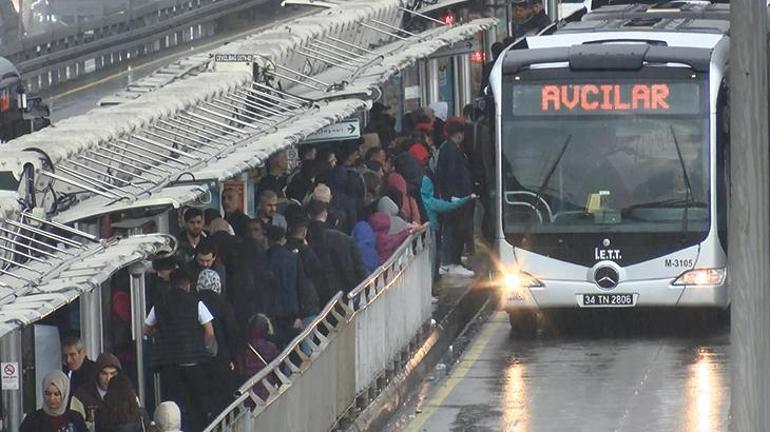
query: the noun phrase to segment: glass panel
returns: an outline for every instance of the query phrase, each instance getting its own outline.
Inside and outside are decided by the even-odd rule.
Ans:
[[[581,232],[705,232],[709,225],[709,190],[708,119],[705,110],[703,84],[695,82],[617,82],[608,84],[613,94],[603,95],[601,86],[590,81],[556,86],[551,83],[513,85],[503,124],[503,187],[504,227],[507,233],[533,232],[552,233]],[[583,90],[588,84],[592,90],[588,98]],[[640,86],[647,86],[647,90],[639,90]]]

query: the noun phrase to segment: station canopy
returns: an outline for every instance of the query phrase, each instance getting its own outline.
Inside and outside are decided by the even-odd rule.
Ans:
[[[17,220],[6,218],[0,220],[0,227],[3,237],[0,241],[0,337],[14,330],[38,321],[76,299],[82,294],[97,288],[119,270],[135,263],[160,255],[171,254],[176,246],[174,238],[168,235],[156,234],[101,240],[90,234],[53,222],[48,222],[31,214],[23,213]]]
[[[210,182],[230,179],[262,164],[270,154],[300,143],[311,134],[369,108],[379,96],[379,87],[393,75],[445,47],[470,38],[495,24],[495,19],[480,19],[452,26],[440,26],[418,34],[399,29],[402,13],[398,0],[354,0],[341,7],[325,11],[226,45],[212,54],[216,59],[231,55],[249,62],[218,63],[207,72],[175,81],[151,93],[118,105],[96,109],[86,114],[58,122],[55,126],[10,142],[3,148],[14,152],[35,150],[46,159],[45,168],[39,173],[49,184],[40,200],[57,210],[54,221],[70,223],[107,214],[151,207],[192,205],[205,199]]]

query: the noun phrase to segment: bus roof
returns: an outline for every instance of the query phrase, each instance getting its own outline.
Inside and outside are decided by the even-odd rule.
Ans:
[[[729,4],[717,4],[699,1],[676,1],[662,2],[658,1],[654,4],[623,4],[603,6],[595,9],[584,17],[585,20],[600,20],[621,19],[625,20],[642,19],[665,19],[674,16],[678,19],[692,19],[721,20],[730,21],[730,9]]]
[[[664,46],[709,49],[713,48],[729,33],[730,25],[729,5],[691,0],[677,0],[652,4],[626,4],[602,6],[587,13],[578,21],[564,23],[540,36],[528,37],[524,46],[530,49],[564,47],[589,43],[644,43]]]
[[[659,45],[673,47],[680,47],[710,49],[714,48],[718,42],[725,37],[721,34],[697,34],[677,32],[622,31],[608,31],[600,32],[592,32],[558,33],[551,35],[529,37],[526,42],[529,49],[565,47],[590,43],[613,43],[617,42],[632,43],[637,41],[654,45]]]

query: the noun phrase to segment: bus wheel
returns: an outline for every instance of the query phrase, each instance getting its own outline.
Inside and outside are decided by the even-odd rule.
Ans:
[[[529,339],[534,339],[537,334],[537,313],[532,311],[509,311],[508,313],[511,326],[511,335],[516,338]]]

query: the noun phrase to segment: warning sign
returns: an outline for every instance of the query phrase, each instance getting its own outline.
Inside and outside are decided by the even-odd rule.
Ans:
[[[19,390],[20,387],[19,382],[19,371],[17,362],[2,362],[0,365],[0,387],[3,390]]]

